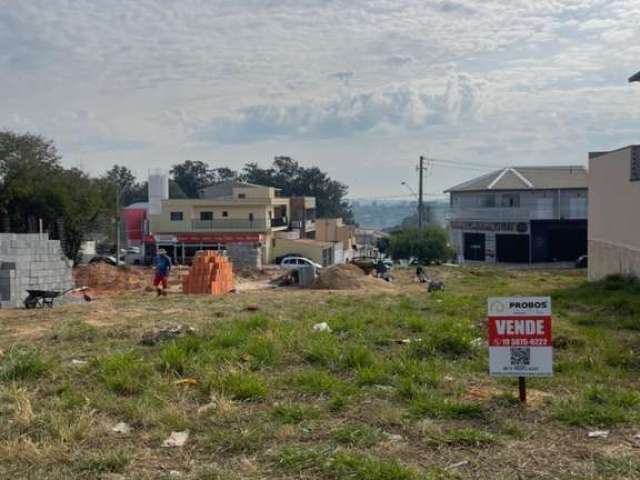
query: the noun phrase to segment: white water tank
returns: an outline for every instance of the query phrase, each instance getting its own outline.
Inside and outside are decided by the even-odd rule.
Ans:
[[[153,170],[149,172],[148,183],[149,214],[154,215],[159,215],[162,211],[162,200],[166,200],[169,199],[169,180],[167,174],[160,170]]]

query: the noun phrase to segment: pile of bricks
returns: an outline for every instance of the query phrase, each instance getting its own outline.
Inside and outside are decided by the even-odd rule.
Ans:
[[[214,251],[199,251],[193,259],[192,265],[188,274],[182,279],[183,293],[190,294],[210,294],[215,295],[227,293],[234,289],[234,280],[232,264],[227,257],[221,255]]]

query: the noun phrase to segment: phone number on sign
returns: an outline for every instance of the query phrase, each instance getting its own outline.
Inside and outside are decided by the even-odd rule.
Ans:
[[[546,338],[529,339],[525,338],[521,338],[519,339],[501,339],[498,343],[502,346],[550,346]]]

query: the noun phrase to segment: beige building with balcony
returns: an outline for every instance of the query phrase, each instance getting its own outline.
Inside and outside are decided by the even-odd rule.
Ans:
[[[270,262],[272,255],[271,250],[275,242],[274,233],[289,229],[290,202],[289,198],[282,198],[276,188],[238,182],[226,182],[211,186],[203,190],[199,199],[161,199],[159,207],[148,213],[148,227],[149,235],[155,246],[165,248],[175,261],[185,261],[203,248],[214,249],[221,249],[230,244],[242,244],[251,249],[258,250],[263,263]]]
[[[607,152],[590,152],[589,157],[589,230],[588,235],[589,257],[589,278],[594,281],[611,274],[619,274],[640,276],[640,145],[634,145]]]
[[[448,216],[450,243],[456,250],[460,261],[472,261],[518,263],[573,261],[587,252],[587,170],[581,166],[546,166],[542,167],[512,167],[492,172],[446,190],[450,195],[450,208]]]

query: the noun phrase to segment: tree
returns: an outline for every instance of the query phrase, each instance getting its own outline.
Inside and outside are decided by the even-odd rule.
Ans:
[[[261,168],[255,163],[246,164],[242,173],[242,179],[247,182],[270,186],[281,189],[284,196],[315,196],[317,216],[326,218],[341,217],[347,223],[353,223],[353,213],[349,204],[345,198],[348,192],[348,187],[340,182],[331,179],[327,174],[316,167],[305,168],[292,158],[283,156],[276,157],[270,168],[265,169]]]
[[[388,254],[390,247],[390,241],[389,237],[385,236],[385,237],[378,238],[376,242],[376,246],[381,254],[386,255]]]
[[[15,232],[35,232],[40,219],[46,230],[64,240],[63,246],[68,257],[75,260],[82,240],[99,222],[106,212],[103,190],[99,182],[77,169],[66,169],[62,167],[59,156],[53,142],[33,134],[19,134],[8,131],[0,131],[0,208],[7,212],[11,229]]]
[[[437,261],[445,261],[452,257],[454,253],[453,249],[448,245],[447,232],[442,228],[436,225],[432,225],[420,230],[414,227],[409,227],[392,233],[389,244],[389,252],[394,259],[407,259],[416,258],[419,262],[427,264]]]
[[[124,166],[114,165],[111,169],[107,171],[104,177],[115,186],[120,189],[120,203],[125,206],[138,202],[146,201],[148,196],[148,189],[147,182],[138,182],[134,174],[128,167]]]
[[[188,198],[199,198],[201,190],[212,183],[216,183],[216,173],[210,169],[205,162],[187,160],[179,164],[174,165],[170,171],[173,179]]]

